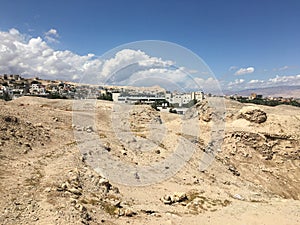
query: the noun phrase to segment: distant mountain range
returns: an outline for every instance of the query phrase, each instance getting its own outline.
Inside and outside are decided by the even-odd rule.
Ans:
[[[277,97],[289,97],[300,98],[300,86],[298,85],[296,86],[280,86],[274,87],[258,88],[242,90],[238,90],[236,91],[230,90],[224,91],[224,94],[229,95],[233,95],[235,94],[243,96],[248,96],[252,93],[260,94],[266,97],[268,96]]]

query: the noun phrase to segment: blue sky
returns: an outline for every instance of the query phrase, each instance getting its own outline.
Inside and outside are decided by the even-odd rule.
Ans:
[[[238,85],[242,88],[246,88],[251,81],[253,85],[264,85],[273,79],[273,83],[286,85],[295,84],[300,84],[300,25],[300,1],[296,0],[277,1],[265,0],[229,0],[225,1],[217,0],[204,1],[188,0],[168,0],[162,1],[130,0],[124,1],[118,0],[88,0],[42,1],[2,0],[0,10],[0,30],[5,37],[4,33],[14,28],[26,39],[41,37],[51,49],[58,51],[69,51],[80,56],[85,56],[90,53],[100,55],[113,48],[125,43],[143,40],[160,40],[174,42],[189,49],[201,57],[208,65],[220,81],[224,81],[225,86],[233,86]],[[268,85],[272,85],[271,81]]]

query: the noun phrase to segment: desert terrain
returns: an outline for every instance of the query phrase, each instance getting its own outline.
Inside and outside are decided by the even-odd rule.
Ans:
[[[57,100],[32,97],[23,97],[7,102],[0,100],[0,224],[18,225],[23,224],[91,224],[171,224],[215,224],[246,225],[262,224],[295,225],[300,223],[300,108],[283,105],[272,107],[252,105],[224,99],[225,109],[224,122],[221,126],[222,131],[213,137],[214,117],[220,117],[209,104],[210,98],[196,105],[191,113],[181,115],[157,111],[146,105],[140,105],[129,107],[126,113],[111,102],[98,100],[93,107],[93,114],[82,112],[82,109],[74,107],[72,100]],[[164,170],[159,174],[146,172],[140,175],[135,173],[136,180],[132,180],[126,171],[120,174],[121,165],[125,164],[132,168],[152,165],[168,159],[177,148],[181,140],[193,149],[188,157],[183,156],[177,160],[181,165],[174,165],[174,174]],[[120,163],[120,167],[107,164],[108,169],[100,168],[105,160],[100,158],[105,154]],[[217,138],[223,144],[209,152],[207,147],[212,137]],[[199,169],[199,163],[203,166],[203,154],[213,156],[205,168]],[[86,143],[95,138],[101,140],[95,149]],[[94,124],[86,124],[82,119],[93,115]],[[199,128],[199,133],[181,127],[190,127],[189,123]],[[125,132],[130,130],[130,136]]]

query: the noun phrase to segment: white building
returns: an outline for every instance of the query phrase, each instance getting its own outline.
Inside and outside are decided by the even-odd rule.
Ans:
[[[202,92],[179,93],[175,93],[167,92],[164,94],[139,93],[135,92],[134,93],[120,92],[122,93],[116,92],[118,93],[112,93],[112,98],[114,102],[126,103],[131,104],[139,103],[150,104],[156,101],[165,101],[165,100],[176,107],[191,107],[186,105],[193,103],[191,105],[195,104],[191,101],[202,101],[204,98],[204,93]]]
[[[9,87],[5,86],[2,86],[0,89],[0,95],[3,96],[4,94],[5,93],[9,95],[9,96],[13,96],[13,89]]]
[[[116,101],[120,103],[134,104],[138,103],[145,104],[151,104],[157,101],[161,101],[165,100],[165,96],[157,95],[153,94],[139,93],[132,94],[128,93],[113,93],[113,101]]]
[[[118,93],[112,93],[112,98],[114,102],[118,102],[118,99],[121,93],[117,92]]]
[[[178,107],[182,107],[184,105],[189,104],[192,100],[201,101],[204,99],[204,94],[203,92],[199,92],[183,93],[175,93],[167,92],[165,96],[167,101],[171,104],[178,104]]]
[[[29,90],[30,94],[35,95],[46,95],[45,88],[43,85],[37,84],[31,84],[31,86]]]
[[[196,92],[192,92],[191,95],[192,93],[192,98],[198,101],[203,101],[205,97],[204,94],[204,92],[200,91]]]

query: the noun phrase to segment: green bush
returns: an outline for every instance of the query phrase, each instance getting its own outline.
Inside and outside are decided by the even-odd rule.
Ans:
[[[112,93],[108,92],[106,94],[102,94],[96,99],[100,100],[113,101],[112,97]]]

